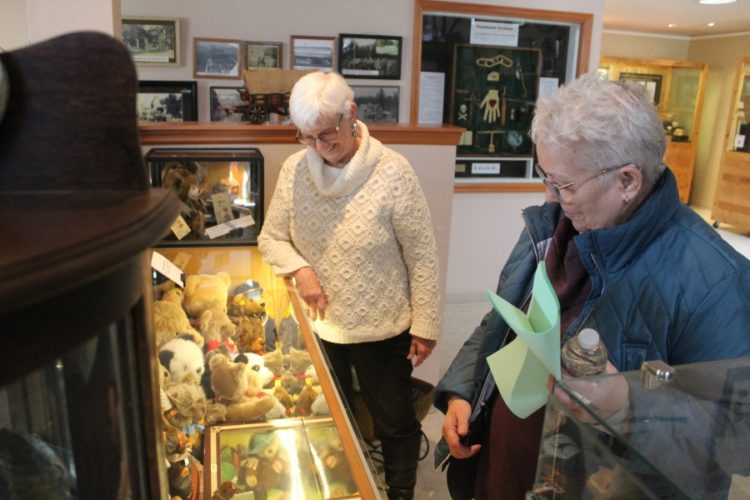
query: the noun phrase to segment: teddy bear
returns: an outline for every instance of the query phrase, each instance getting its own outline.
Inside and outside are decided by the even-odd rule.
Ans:
[[[289,393],[282,385],[280,380],[276,380],[275,382],[273,394],[286,409],[285,413],[287,416],[291,416],[293,412],[294,403],[294,399]]]
[[[258,373],[259,380],[262,388],[269,388],[273,387],[274,375],[272,371],[265,366],[265,362],[263,356],[253,353],[243,353],[242,355],[245,359],[249,367]]]
[[[158,355],[160,364],[169,370],[171,384],[185,382],[196,384],[200,383],[201,377],[205,369],[202,350],[195,342],[182,338],[174,338],[163,345],[160,349]]]
[[[279,377],[283,374],[284,370],[284,365],[285,361],[284,356],[281,345],[278,345],[274,351],[268,352],[263,355],[264,362],[266,367],[273,373],[275,377]]]
[[[165,389],[172,406],[164,415],[166,422],[184,434],[187,440],[187,444],[196,458],[202,459],[203,449],[203,435],[207,406],[205,394],[198,384],[184,383],[173,383]]]
[[[201,332],[205,341],[206,349],[208,351],[212,350],[223,344],[227,345],[230,351],[236,350],[234,341],[232,339],[237,329],[225,310],[217,306],[203,310],[199,318]]]
[[[215,405],[225,406],[226,412],[225,421],[233,423],[245,423],[263,419],[279,418],[284,415],[284,408],[274,396],[261,394],[261,382],[257,372],[244,363],[231,361],[228,356],[217,354],[210,359],[211,380],[211,386],[215,394]],[[213,407],[212,412],[217,411]]]
[[[265,350],[265,330],[261,320],[255,317],[242,316],[237,319],[237,325],[233,340],[239,352],[246,353],[264,354]]]
[[[294,411],[294,416],[299,416],[306,417],[312,415],[312,405],[318,396],[318,392],[314,388],[311,380],[307,379],[305,382],[305,386],[299,394],[295,402]]]
[[[297,349],[291,347],[288,354],[284,357],[289,367],[289,370],[292,374],[297,375],[304,374],[308,367],[312,365],[312,359],[310,353],[305,350]]]
[[[294,376],[290,371],[285,371],[281,376],[279,380],[282,386],[287,391],[294,396],[299,395],[305,386],[305,380],[303,376]]]
[[[199,317],[203,311],[217,306],[227,312],[228,290],[232,280],[227,272],[219,272],[215,274],[202,274],[188,275],[185,282],[183,306],[188,315],[195,318]]]
[[[205,215],[207,203],[207,176],[205,170],[196,162],[168,162],[162,172],[162,187],[172,189],[177,195],[181,202],[181,216],[191,229],[190,238],[199,238],[205,233]],[[174,234],[169,236],[174,238]]]
[[[291,479],[289,458],[281,444],[280,439],[275,431],[266,431],[253,434],[248,447],[248,457],[242,460],[240,464],[239,483],[253,491],[255,498],[266,498],[270,496],[271,490],[287,490]]]
[[[211,497],[211,500],[230,500],[236,495],[237,491],[237,487],[235,483],[231,481],[223,481],[219,486],[219,488],[215,491]]]
[[[163,300],[153,301],[154,330],[157,349],[161,348],[165,343],[174,338],[185,335],[189,336],[198,346],[203,346],[204,342],[203,336],[191,325],[188,317],[181,305],[181,290],[175,288],[165,294]],[[179,296],[180,298],[175,301],[174,296]]]

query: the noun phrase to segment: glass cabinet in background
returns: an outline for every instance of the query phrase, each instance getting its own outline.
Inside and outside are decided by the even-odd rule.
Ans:
[[[729,360],[691,364],[672,368],[661,362],[646,362],[641,370],[601,376],[564,379],[557,385],[573,403],[569,408],[552,395],[547,405],[534,487],[527,498],[587,499],[638,498],[750,498],[750,357]],[[583,395],[598,391],[612,392],[620,384],[626,384],[629,390],[629,405],[626,410],[607,418]]]
[[[686,61],[632,59],[608,57],[602,57],[599,66],[599,73],[601,78],[612,80],[627,80],[644,86],[657,108],[664,127],[667,143],[664,160],[676,177],[681,201],[688,204],[691,190],[704,90],[708,71],[706,64]]]
[[[730,224],[743,231],[750,231],[750,180],[750,57],[745,57],[739,60],[726,129],[725,140],[711,215],[716,224],[721,222]]]

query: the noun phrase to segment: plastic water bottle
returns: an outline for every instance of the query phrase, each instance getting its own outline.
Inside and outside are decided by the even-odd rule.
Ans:
[[[603,373],[608,359],[608,354],[606,346],[602,343],[599,335],[596,330],[589,328],[585,328],[565,343],[561,350],[561,359],[564,366],[574,377],[596,375]]]

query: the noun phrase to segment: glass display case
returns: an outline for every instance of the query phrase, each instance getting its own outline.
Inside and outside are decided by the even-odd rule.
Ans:
[[[731,102],[727,124],[725,140],[711,215],[717,226],[719,222],[729,223],[741,230],[750,230],[750,191],[748,186],[750,167],[750,56],[739,59],[733,95]]]
[[[551,396],[547,405],[534,487],[528,498],[750,498],[750,393],[750,357],[731,360],[690,364],[672,368],[661,362],[646,362],[640,371],[625,372],[612,375],[565,379],[556,385],[571,402],[570,406],[563,405],[557,397]],[[598,391],[610,392],[625,383],[629,391],[629,407],[608,417],[583,394],[593,395]]]
[[[148,151],[145,156],[152,186],[172,189],[182,202],[182,211],[162,245],[255,244],[263,219],[263,181],[264,167],[263,156],[257,148],[155,148]]]
[[[602,57],[598,69],[601,78],[612,80],[626,80],[644,86],[657,108],[663,124],[667,142],[664,161],[676,176],[681,201],[686,204],[689,199],[693,175],[703,96],[708,71],[706,64],[686,61],[632,59],[608,57]]]
[[[377,476],[347,406],[343,403],[292,281],[275,277],[270,267],[263,262],[256,246],[204,247],[188,246],[157,248],[153,251],[177,267],[172,276],[183,281],[184,288],[156,273],[154,305],[157,349],[168,380],[163,381],[165,428],[176,435],[174,443],[186,442],[184,446],[165,444],[165,449],[177,448],[166,457],[170,467],[202,467],[204,473],[190,486],[207,499],[221,490],[232,490],[236,498],[323,498],[379,498],[380,492]],[[196,340],[202,346],[193,365],[200,373],[201,381],[181,379],[177,344]],[[186,322],[182,328],[161,329],[164,308],[177,297],[177,311]],[[199,393],[185,410],[179,407],[179,395],[188,390]],[[174,495],[182,486],[173,478],[170,483]],[[191,330],[190,341],[179,338],[186,328]],[[323,435],[329,444],[324,453],[320,448]],[[274,470],[260,473],[264,463]]]

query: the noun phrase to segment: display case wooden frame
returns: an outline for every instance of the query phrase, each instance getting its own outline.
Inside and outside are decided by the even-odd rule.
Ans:
[[[654,83],[655,104],[664,123],[667,140],[664,163],[669,166],[676,178],[681,201],[688,204],[692,185],[695,160],[701,122],[703,97],[707,78],[708,68],[707,64],[698,62],[650,59],[620,58],[603,56],[600,61],[599,69],[606,71],[609,80],[619,80],[623,79],[636,82],[650,82]],[[673,135],[673,129],[683,129],[680,135]]]
[[[716,226],[720,223],[728,223],[743,231],[750,231],[750,181],[750,132],[748,131],[750,119],[750,57],[743,57],[738,62],[735,81],[725,133],[724,144],[711,214]],[[737,138],[744,127],[745,135],[741,149]]]

